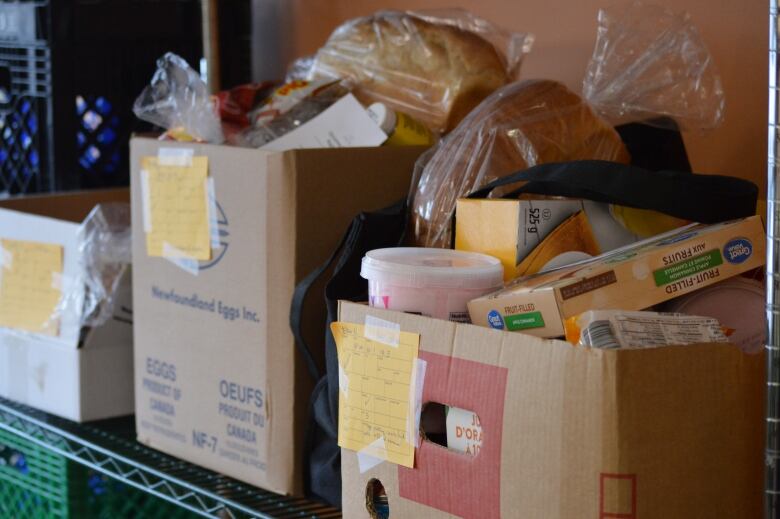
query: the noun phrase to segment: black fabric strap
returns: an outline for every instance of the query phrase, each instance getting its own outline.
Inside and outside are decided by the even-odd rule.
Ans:
[[[541,164],[496,180],[471,194],[468,198],[485,198],[496,188],[524,181],[528,183],[506,196],[511,198],[523,193],[581,198],[638,208],[656,210],[679,218],[702,223],[712,223],[754,215],[759,190],[755,184],[744,179],[715,175],[706,175],[666,170],[652,171],[637,167],[611,162],[590,160],[573,162]]]
[[[310,273],[296,285],[292,298],[290,314],[290,326],[293,333],[296,345],[304,359],[308,370],[315,381],[320,379],[322,374],[310,347],[304,337],[302,330],[303,308],[306,298],[312,286],[333,264],[341,256],[341,252],[353,233],[354,227],[353,221],[333,253],[325,262]]]

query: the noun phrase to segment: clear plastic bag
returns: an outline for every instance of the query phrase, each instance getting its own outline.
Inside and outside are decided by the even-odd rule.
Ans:
[[[150,83],[142,92],[136,100],[133,109],[135,115],[141,119],[166,129],[183,131],[196,140],[218,144],[225,141],[215,101],[209,94],[207,86],[197,73],[187,63],[184,59],[172,53],[167,53],[157,61],[157,69]]]
[[[250,114],[253,126],[240,133],[233,143],[239,146],[250,147],[260,147],[299,127],[321,113],[350,91],[338,81],[313,82],[298,81],[283,85],[265,104]],[[292,92],[280,95],[286,88],[296,85],[301,85]],[[293,94],[298,91],[298,95]]]
[[[724,116],[725,102],[721,81],[712,57],[705,45],[698,30],[687,13],[678,14],[659,6],[634,2],[627,5],[600,10],[598,17],[598,32],[596,44],[583,84],[583,95],[597,111],[614,124],[647,120],[660,116],[667,116],[675,120],[681,129],[693,130],[714,128],[720,124]]]
[[[507,85],[482,102],[456,129],[417,160],[410,199],[414,237],[417,245],[428,247],[450,247],[451,222],[457,199],[493,180],[540,163],[590,159],[629,162],[629,155],[615,130],[599,118],[583,100],[560,83],[546,80],[528,80]]]
[[[92,327],[101,325],[113,316],[114,304],[114,295],[122,277],[130,264],[132,255],[130,209],[128,204],[113,203],[97,205],[86,218],[79,229],[79,254],[82,264],[82,273],[84,280],[84,292],[82,318],[82,325]]]
[[[366,105],[381,102],[422,122],[434,130],[446,132],[452,129],[480,102],[494,91],[515,79],[523,57],[530,49],[533,39],[526,34],[508,32],[465,11],[454,10],[413,12],[381,11],[371,16],[348,21],[334,31],[327,42],[317,53],[309,71],[309,78],[347,79],[354,83],[356,97]],[[297,75],[310,64],[302,60],[295,69]]]

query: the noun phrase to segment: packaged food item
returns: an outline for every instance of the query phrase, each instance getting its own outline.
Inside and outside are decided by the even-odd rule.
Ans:
[[[529,275],[559,267],[598,255],[600,251],[586,214],[583,210],[577,212],[568,218],[550,233],[516,268],[517,277]]]
[[[502,285],[503,269],[498,259],[482,254],[450,250],[400,247],[374,250],[367,253],[362,261],[361,276],[369,281],[369,302],[371,306],[414,313],[436,318],[460,322],[469,322],[467,304],[469,300],[494,291]]]
[[[628,231],[642,238],[648,238],[683,226],[692,223],[688,221],[655,211],[611,204],[610,207],[610,213],[615,220]]]
[[[483,439],[483,434],[481,424],[478,416],[476,413],[456,407],[447,407],[445,411],[446,413],[446,430],[447,448],[466,454],[473,456],[478,455],[482,445]]]
[[[641,120],[650,124],[663,124],[658,115],[672,118],[681,129],[707,129],[717,127],[722,121],[725,109],[725,98],[720,78],[712,56],[688,13],[676,13],[664,7],[635,1],[630,3],[599,10],[596,45],[583,82],[583,95],[599,113],[615,124]]]
[[[296,81],[282,86],[270,97],[266,103],[251,113],[252,127],[239,135],[236,144],[242,146],[259,148],[280,137],[294,130],[318,115],[349,93],[349,89],[338,81],[320,81],[316,82]]]
[[[582,346],[605,349],[634,349],[666,346],[723,342],[729,342],[718,320],[714,318],[690,315],[641,311],[607,310],[587,311],[586,313],[565,320],[566,338],[569,342]]]
[[[587,159],[596,159],[628,163],[629,156],[617,132],[605,122],[577,95],[558,82],[547,80],[528,80],[505,86],[483,101],[463,122],[459,127],[417,161],[410,199],[414,237],[417,245],[431,247],[448,247],[450,243],[450,224],[457,200],[492,180],[537,164]]]
[[[426,146],[430,146],[435,142],[435,138],[429,129],[424,125],[410,116],[402,112],[396,112],[383,103],[373,103],[367,110],[369,115],[379,126],[388,137],[384,145],[397,146],[411,145]]]
[[[215,102],[209,94],[207,86],[196,72],[187,63],[184,59],[172,53],[167,53],[157,61],[157,69],[149,85],[142,92],[134,103],[133,110],[137,117],[168,130],[173,130],[180,136],[186,140],[185,134],[192,140],[219,144],[225,141]]]
[[[765,233],[760,218],[753,217],[711,225],[692,225],[606,253],[592,259],[555,270],[515,280],[498,292],[472,300],[468,305],[471,318],[475,324],[545,337],[556,337],[564,335],[563,320],[590,310],[620,309],[629,311],[641,310],[762,266],[765,261]]]
[[[262,150],[283,151],[293,149],[316,148],[360,147],[368,147],[379,146],[387,140],[387,136],[371,118],[363,106],[356,100],[352,94],[347,94],[320,113],[311,119],[294,128],[260,147]],[[273,127],[276,121],[272,121],[267,127]]]
[[[231,124],[238,128],[243,128],[250,126],[251,122],[249,114],[259,105],[265,102],[276,85],[274,82],[266,81],[264,82],[240,85],[229,90],[219,92],[216,97],[218,111],[223,124]]]
[[[665,303],[659,307],[666,312],[677,312],[712,317],[733,331],[728,339],[747,353],[758,353],[764,348],[767,338],[767,329],[765,309],[766,304],[764,283],[759,281],[738,276],[726,280]]]
[[[408,114],[436,131],[450,131],[481,101],[495,90],[513,80],[523,56],[530,48],[532,40],[528,35],[507,32],[463,10],[423,12],[380,11],[371,16],[349,20],[334,31],[324,46],[318,51],[309,71],[309,78],[347,79],[354,83],[354,93],[363,104],[382,102],[394,109]]]
[[[504,266],[505,281],[571,263],[639,241],[640,237],[629,232],[611,217],[609,205],[591,201],[560,198],[527,196],[522,199],[461,199],[457,201],[455,244],[456,249],[483,253],[499,258]],[[582,213],[579,217],[572,219],[576,213]]]

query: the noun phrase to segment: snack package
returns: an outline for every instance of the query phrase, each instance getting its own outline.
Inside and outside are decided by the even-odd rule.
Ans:
[[[762,266],[765,261],[765,233],[760,217],[753,217],[710,225],[695,224],[646,240],[623,247],[596,257],[553,270],[514,280],[498,292],[472,300],[468,305],[471,319],[474,324],[550,338],[564,335],[564,320],[591,310],[622,309],[632,311],[643,310]]]
[[[605,349],[633,349],[702,343],[729,342],[717,318],[693,316],[676,313],[661,313],[645,311],[600,310],[586,312],[580,315],[567,319],[565,323],[566,339],[571,343],[582,346]]]
[[[583,95],[597,111],[614,124],[651,119],[658,116],[669,116],[683,129],[707,129],[717,127],[723,119],[725,103],[721,81],[712,57],[688,13],[677,13],[656,5],[647,5],[637,1],[630,4],[599,10],[597,42],[583,82]]]
[[[483,101],[457,128],[417,161],[410,199],[414,237],[417,245],[429,247],[450,247],[451,220],[457,200],[492,180],[540,163],[592,159],[629,163],[629,155],[616,131],[594,113],[588,104],[560,83],[548,80],[527,80],[505,86]]]
[[[218,92],[216,96],[218,112],[223,124],[232,124],[239,128],[244,128],[250,126],[251,122],[249,114],[259,105],[265,102],[277,84],[269,81],[240,85],[229,90]]]
[[[530,49],[533,38],[525,34],[507,32],[463,10],[421,12],[380,11],[371,16],[351,20],[338,27],[319,51],[311,64],[304,60],[295,64],[291,73],[297,77],[307,67],[309,78],[346,79],[354,83],[354,93],[364,105],[381,102],[394,109],[408,114],[436,131],[449,132],[476,106],[487,96],[516,77],[522,58]]]
[[[328,81],[294,81],[281,86],[270,96],[266,102],[254,110],[250,115],[252,125],[236,137],[235,144],[248,147],[261,147],[270,142],[295,129],[320,114],[350,92],[340,81]]]
[[[142,92],[136,100],[133,109],[135,115],[141,119],[179,134],[185,134],[193,140],[218,144],[225,140],[215,102],[208,93],[207,86],[196,72],[187,63],[184,59],[172,53],[167,53],[156,62],[158,67],[150,83]]]

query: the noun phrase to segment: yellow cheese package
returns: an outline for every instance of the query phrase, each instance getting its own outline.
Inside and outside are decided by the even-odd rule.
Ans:
[[[455,228],[456,234],[455,249],[483,253],[500,259],[504,267],[505,281],[576,262],[639,241],[640,237],[625,228],[611,215],[609,205],[585,200],[534,197],[533,199],[462,199],[457,202]]]

